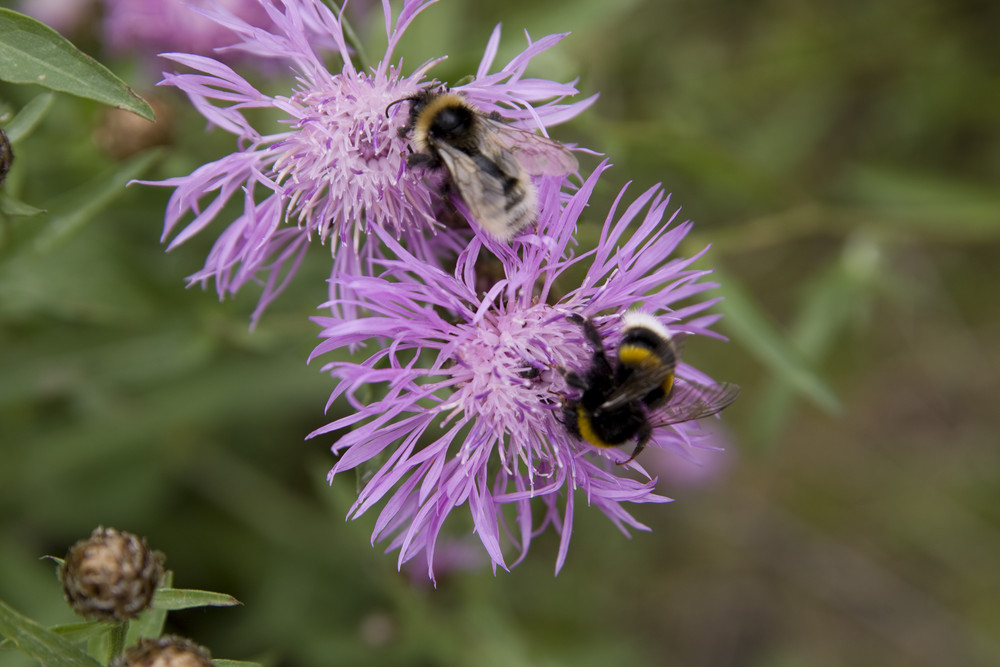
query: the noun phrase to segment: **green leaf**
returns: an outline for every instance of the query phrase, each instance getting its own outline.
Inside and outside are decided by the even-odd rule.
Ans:
[[[49,560],[56,564],[57,570],[64,564],[65,560],[59,557],[54,556],[50,555],[47,555],[40,557],[40,560]]]
[[[101,667],[98,663],[67,639],[39,625],[33,620],[22,615],[0,600],[0,633],[6,636],[25,654],[49,667]]]
[[[168,610],[155,607],[155,599],[152,607],[141,612],[138,618],[130,623],[128,636],[126,641],[126,645],[134,645],[142,638],[157,638],[162,636]],[[162,587],[159,591],[171,589],[173,581],[173,572],[167,569],[161,582]]]
[[[84,622],[73,624],[55,626],[49,629],[54,633],[62,637],[75,644],[80,643],[87,642],[98,636],[106,635],[110,631],[112,624],[107,622]]]
[[[32,131],[44,118],[51,106],[54,96],[50,91],[36,96],[21,109],[4,129],[11,143],[15,144],[29,136]]]
[[[212,658],[212,664],[216,667],[261,667],[261,663],[236,660],[218,659]]]
[[[736,281],[725,276],[717,269],[713,276],[723,286],[718,290],[725,297],[718,307],[725,315],[723,323],[733,339],[744,346],[766,366],[798,392],[829,414],[839,413],[840,405],[839,400],[825,382],[793,348],[789,341],[784,338],[748,294],[738,287]]]
[[[863,207],[855,214],[868,226],[922,235],[926,237],[960,241],[993,240],[1000,236],[1000,196],[994,183],[977,184],[945,174],[916,172],[902,168],[880,168],[862,165],[848,172],[841,186],[846,196],[859,202]]]
[[[89,654],[103,664],[108,664],[118,655],[123,652],[126,645],[125,641],[129,630],[130,621],[125,621],[105,624],[106,632],[92,636],[87,644],[87,650]]]
[[[35,249],[39,252],[47,252],[95,217],[101,211],[123,195],[128,182],[139,176],[155,162],[162,152],[154,149],[133,158],[115,171],[103,173],[85,185],[76,189],[64,198],[53,203],[52,216],[35,240]]]
[[[871,260],[864,258],[867,250],[877,253],[877,247],[871,248],[855,240],[846,249],[843,257],[806,290],[799,314],[790,336],[790,343],[804,359],[811,363],[819,363],[827,357],[836,340],[871,304],[873,293],[867,286],[877,277],[878,267],[870,268]],[[774,377],[761,392],[753,433],[754,439],[763,446],[777,441],[795,405],[792,388],[780,377]]]
[[[37,208],[13,198],[0,191],[0,213],[11,216],[34,216],[46,212],[42,209]]]
[[[80,51],[70,42],[41,22],[9,9],[0,9],[0,79],[14,83],[33,83],[50,89],[69,93],[133,112],[148,120],[154,120],[154,113],[150,106],[107,68]]]
[[[190,589],[183,589],[163,588],[158,590],[153,602],[154,609],[169,610],[175,610],[207,606],[234,606],[243,604],[238,600],[226,594]]]

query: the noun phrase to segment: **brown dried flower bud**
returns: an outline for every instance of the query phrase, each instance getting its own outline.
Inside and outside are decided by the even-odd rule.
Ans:
[[[79,541],[71,547],[60,570],[60,577],[66,599],[77,613],[89,618],[108,621],[121,621],[132,618],[150,606],[154,594],[164,573],[164,556],[161,552],[150,550],[144,539],[127,532],[120,532],[112,528],[97,527],[88,539]]]
[[[128,649],[111,663],[110,667],[212,667],[210,653],[204,648],[184,638],[169,635],[156,639],[141,639],[139,644]]]
[[[0,184],[3,183],[14,159],[14,155],[6,133],[0,128]]]
[[[154,111],[157,120],[150,121],[130,111],[116,108],[107,108],[103,110],[102,119],[94,134],[95,140],[100,149],[118,160],[124,160],[155,146],[170,145],[173,140],[175,117],[172,107],[161,96],[154,94],[147,94],[146,99]]]

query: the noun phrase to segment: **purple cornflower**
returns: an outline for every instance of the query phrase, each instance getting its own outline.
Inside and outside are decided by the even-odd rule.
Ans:
[[[95,0],[22,0],[18,5],[18,10],[42,22],[61,33],[69,35],[85,24],[90,16],[96,13]]]
[[[115,55],[137,55],[149,65],[157,53],[164,51],[182,51],[208,55],[216,49],[227,47],[238,39],[232,30],[200,13],[215,5],[257,26],[270,25],[267,13],[258,0],[21,0],[21,10],[63,33],[85,30],[98,33],[106,50]]]
[[[377,348],[364,362],[332,361],[323,368],[340,380],[329,401],[345,397],[353,410],[310,435],[341,433],[332,450],[341,456],[328,477],[365,464],[365,475],[376,469],[347,515],[355,518],[384,500],[371,541],[389,540],[388,550],[399,549],[399,566],[424,551],[429,575],[434,580],[434,545],[444,522],[454,508],[467,504],[473,527],[495,566],[507,568],[506,542],[523,558],[533,537],[550,525],[562,536],[556,564],[557,573],[566,559],[577,493],[606,514],[623,531],[646,528],[624,509],[623,503],[668,502],[654,491],[654,482],[637,461],[619,466],[629,453],[618,449],[599,450],[572,437],[560,420],[563,401],[577,390],[569,387],[561,369],[580,370],[590,363],[593,353],[579,325],[566,317],[573,312],[593,319],[605,340],[613,341],[621,329],[621,314],[634,306],[655,315],[673,330],[706,336],[717,315],[699,314],[716,301],[680,303],[715,285],[699,280],[709,272],[689,268],[696,258],[669,258],[692,225],[663,219],[670,201],[656,185],[617,214],[624,188],[606,219],[598,247],[575,257],[570,250],[576,225],[602,172],[603,164],[562,207],[552,190],[542,202],[538,233],[516,237],[511,248],[478,234],[460,255],[453,274],[419,263],[384,230],[375,230],[399,259],[378,261],[382,275],[354,277],[351,286],[371,303],[369,315],[360,319],[314,318],[324,329],[312,357],[367,342]],[[650,445],[683,450],[696,445],[700,430],[694,422],[655,429]],[[682,363],[677,376],[706,385],[712,380]],[[491,262],[497,263],[495,278],[485,278]],[[643,479],[627,476],[632,469]]]
[[[263,293],[252,320],[256,322],[265,306],[283,289],[302,260],[310,238],[329,241],[334,260],[330,291],[337,308],[356,299],[344,286],[352,276],[364,274],[383,253],[371,232],[381,228],[403,243],[417,260],[437,266],[442,255],[453,257],[464,245],[468,233],[445,229],[438,218],[441,207],[439,183],[430,182],[426,170],[411,170],[406,163],[410,143],[398,134],[408,115],[396,106],[388,118],[386,108],[429,84],[423,77],[439,59],[426,62],[406,77],[391,61],[396,46],[410,22],[433,2],[407,0],[394,24],[388,1],[383,1],[388,45],[377,65],[367,71],[354,66],[342,22],[319,0],[280,0],[281,8],[261,0],[274,27],[270,32],[257,29],[235,17],[216,12],[210,15],[240,36],[239,50],[262,57],[288,60],[299,83],[288,97],[263,94],[225,64],[207,57],[175,53],[163,56],[198,72],[166,75],[162,83],[182,89],[207,119],[238,137],[240,149],[185,176],[152,183],[176,188],[167,207],[164,235],[172,248],[208,227],[232,197],[242,191],[243,209],[218,238],[203,269],[188,278],[193,283],[214,280],[220,297],[237,292],[247,281],[263,281]],[[485,112],[497,111],[520,126],[537,128],[564,121],[586,108],[594,98],[565,105],[557,101],[578,91],[571,85],[522,76],[531,58],[562,40],[565,35],[550,35],[530,44],[497,73],[489,73],[499,45],[499,26],[493,32],[474,80],[456,89]],[[274,133],[260,133],[243,113],[245,109],[264,107],[280,110],[289,129]],[[318,34],[326,35],[345,63],[339,73],[329,73],[314,48]],[[350,304],[334,312],[350,317],[357,311]]]
[[[211,54],[215,48],[229,46],[237,40],[235,33],[220,23],[210,19],[193,8],[205,10],[215,5],[247,22],[262,27],[269,25],[267,12],[258,0],[103,0],[104,12],[103,30],[105,47],[111,52],[134,53],[150,57],[161,51],[182,51],[201,54]]]

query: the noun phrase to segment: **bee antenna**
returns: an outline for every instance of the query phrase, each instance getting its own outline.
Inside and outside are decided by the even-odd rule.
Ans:
[[[409,97],[404,97],[396,100],[392,102],[386,107],[385,112],[385,117],[388,118],[390,109],[394,106],[405,101],[413,101],[415,98],[415,96],[407,96]]]

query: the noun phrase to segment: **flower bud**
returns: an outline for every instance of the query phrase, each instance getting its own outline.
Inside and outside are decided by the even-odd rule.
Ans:
[[[103,111],[101,121],[94,133],[96,144],[106,153],[117,160],[125,160],[154,147],[172,144],[175,121],[175,115],[172,108],[161,97],[147,94],[146,99],[154,111],[157,120],[150,121],[124,109],[108,108]]]
[[[139,644],[128,649],[111,663],[110,667],[212,667],[211,657],[208,650],[184,638],[168,635],[157,639],[141,639]]]
[[[10,168],[13,162],[14,157],[10,142],[5,132],[0,128],[0,184],[3,183]]]
[[[136,617],[142,611],[149,607],[164,572],[162,552],[150,550],[144,539],[127,532],[120,532],[112,528],[97,527],[88,539],[79,541],[70,548],[60,572],[65,598],[77,613],[89,618],[106,621],[122,621]]]

